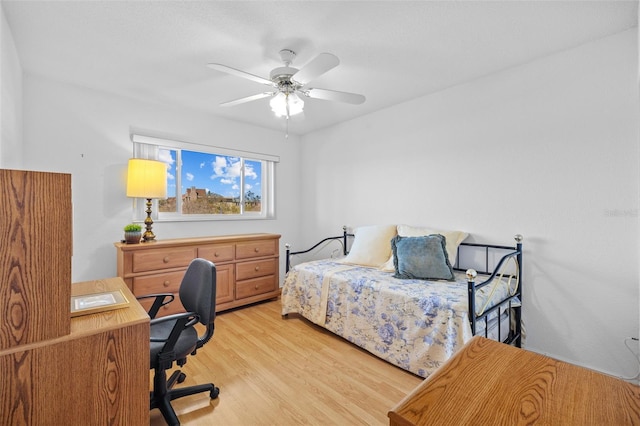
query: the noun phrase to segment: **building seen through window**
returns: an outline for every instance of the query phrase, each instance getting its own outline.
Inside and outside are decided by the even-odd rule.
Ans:
[[[180,213],[184,215],[200,214],[209,215],[243,214],[253,212],[260,213],[262,209],[262,161],[250,160],[238,157],[183,150],[160,149],[159,159],[167,164],[167,200],[159,200],[159,212],[164,213]]]

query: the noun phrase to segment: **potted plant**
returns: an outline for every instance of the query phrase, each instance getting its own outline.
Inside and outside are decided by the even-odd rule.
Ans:
[[[132,223],[124,226],[125,238],[125,242],[128,244],[135,244],[140,243],[141,238],[142,234],[142,226],[139,224]]]

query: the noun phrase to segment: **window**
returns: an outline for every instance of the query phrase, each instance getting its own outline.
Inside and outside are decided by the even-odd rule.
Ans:
[[[133,135],[134,149],[134,157],[155,159],[167,163],[167,199],[157,201],[157,206],[152,210],[157,212],[157,220],[188,220],[255,219],[274,217],[273,196],[273,186],[274,165],[280,158],[264,154],[245,152],[136,135]],[[142,202],[137,202],[134,208],[134,217],[142,217]]]

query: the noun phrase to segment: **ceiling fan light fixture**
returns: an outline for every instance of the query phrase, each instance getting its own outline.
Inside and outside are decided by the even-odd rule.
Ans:
[[[260,99],[271,97],[270,104],[271,109],[277,117],[285,117],[287,121],[287,136],[288,132],[289,118],[303,112],[304,102],[300,97],[312,98],[358,105],[365,101],[365,96],[358,94],[325,89],[307,87],[307,84],[339,65],[340,61],[335,55],[328,53],[321,53],[300,69],[290,66],[296,56],[295,52],[289,49],[282,49],[279,54],[284,65],[271,70],[270,75],[268,79],[218,63],[207,64],[210,68],[272,87],[272,91],[257,94],[222,103],[221,106],[233,106]]]
[[[304,104],[304,102],[297,94],[293,93],[287,96],[288,100],[289,110],[289,115],[296,115],[303,112]]]
[[[286,93],[280,92],[271,99],[270,104],[272,110],[277,117],[289,117],[303,112],[304,102],[297,94],[293,93],[288,94]]]

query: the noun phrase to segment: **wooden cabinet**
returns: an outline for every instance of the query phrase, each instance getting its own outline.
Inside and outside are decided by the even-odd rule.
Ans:
[[[67,315],[70,320],[70,333],[55,339],[49,339],[0,351],[0,377],[4,378],[0,391],[0,425],[121,425],[144,426],[149,424],[149,317],[133,297],[120,278],[109,278],[70,285],[72,295],[89,294],[104,291],[121,290],[130,301],[129,306],[118,309],[70,318],[70,303],[65,304]]]
[[[67,174],[0,169],[0,322],[0,425],[125,425],[140,426],[149,425],[149,316],[135,300],[120,278],[116,278],[71,284],[72,226],[71,175]],[[128,307],[71,318],[71,296],[121,289],[130,302]]]
[[[183,275],[191,260],[198,257],[210,260],[216,265],[216,308],[217,312],[280,296],[279,295],[279,234],[242,234],[237,235],[161,240],[137,244],[116,243],[118,276],[122,277],[133,293],[137,296],[153,293],[166,292],[175,293],[176,300],[162,309],[160,316],[184,311],[177,294]],[[145,301],[142,306],[148,307],[152,301]]]

